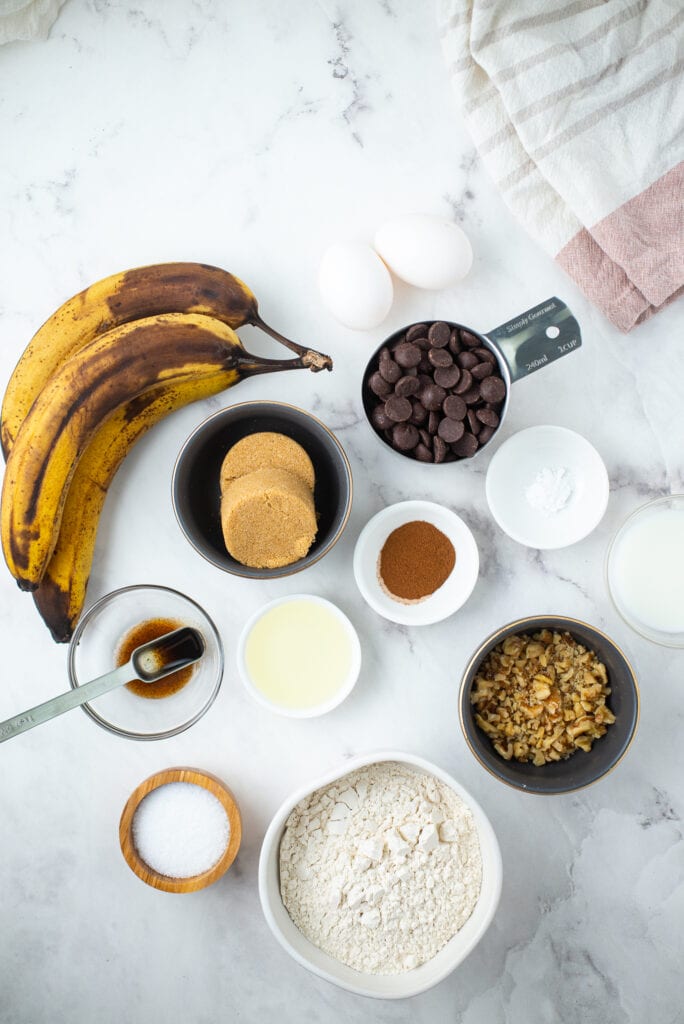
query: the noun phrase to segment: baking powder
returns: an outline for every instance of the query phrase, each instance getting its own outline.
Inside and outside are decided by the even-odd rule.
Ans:
[[[531,507],[547,516],[553,515],[566,507],[575,490],[574,480],[569,470],[564,467],[544,467],[536,475],[534,480],[526,489],[525,494],[527,502]]]
[[[392,975],[412,969],[435,956],[469,918],[480,894],[482,864],[478,835],[472,813],[454,791],[434,777],[397,762],[384,762],[360,768],[302,800],[288,817],[280,848],[281,897],[295,925],[310,941],[336,959],[365,973]]]

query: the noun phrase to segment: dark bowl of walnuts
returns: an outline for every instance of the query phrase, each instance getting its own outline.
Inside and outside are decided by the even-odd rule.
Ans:
[[[378,438],[397,454],[428,464],[444,464],[472,458],[492,440],[504,418],[507,409],[511,380],[509,367],[496,344],[471,328],[450,321],[423,321],[401,329],[386,339],[370,359],[363,376],[362,399],[368,422]]]
[[[599,630],[579,620],[551,615],[522,618],[499,629],[481,644],[465,669],[460,690],[460,720],[467,743],[480,764],[500,781],[525,792],[550,795],[575,791],[591,784],[609,773],[622,760],[634,737],[639,719],[639,695],[637,681],[630,663],[615,643]]]

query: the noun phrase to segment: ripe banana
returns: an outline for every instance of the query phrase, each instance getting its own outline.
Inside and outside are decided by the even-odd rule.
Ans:
[[[308,355],[328,359],[306,351],[298,358],[286,360],[260,359],[247,354],[232,328],[211,317],[199,314],[170,313],[121,325],[92,340],[60,366],[36,398],[17,435],[9,456],[2,488],[1,533],[3,551],[10,570],[23,590],[36,590],[57,541],[63,507],[76,465],[97,428],[119,407],[159,384],[175,385],[229,371],[235,384],[244,376],[311,365]]]
[[[58,368],[86,344],[109,330],[133,321],[164,313],[193,313],[211,316],[233,328],[246,324],[257,325],[303,358],[307,357],[307,350],[279,334],[262,321],[254,295],[242,281],[220,268],[194,263],[168,263],[148,266],[113,275],[92,285],[63,304],[38,330],[20,359],[8,384],[2,406],[0,436],[3,454],[7,458],[23,421],[36,398]],[[330,359],[318,353],[308,352],[308,365],[314,370],[332,367]]]
[[[56,642],[61,643],[70,640],[83,608],[94,551],[99,521],[109,487],[121,463],[134,444],[153,426],[170,413],[192,402],[218,393],[234,383],[234,370],[223,370],[210,376],[156,387],[117,409],[97,430],[78,463],[69,487],[63,510],[57,542],[38,589],[33,594],[35,604]]]

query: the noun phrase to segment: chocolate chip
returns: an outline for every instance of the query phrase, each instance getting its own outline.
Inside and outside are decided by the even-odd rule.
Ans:
[[[443,463],[448,451],[447,444],[443,441],[441,437],[437,436],[433,439],[433,443],[434,463]]]
[[[385,346],[379,351],[378,359],[380,363],[391,358],[390,350]]]
[[[417,394],[421,387],[419,380],[413,376],[403,376],[397,383],[394,390],[396,395],[400,397],[408,397]]]
[[[463,347],[461,343],[458,330],[454,328],[450,333],[449,350],[455,355],[461,352]]]
[[[398,364],[389,357],[380,361],[379,366],[379,372],[384,379],[391,384],[395,384],[402,375],[402,371]]]
[[[488,402],[498,402],[504,400],[506,393],[506,386],[503,380],[499,377],[493,376],[488,376],[480,383],[480,388],[483,399]]]
[[[472,433],[477,436],[479,434],[483,424],[478,420],[475,409],[470,408],[467,413],[467,419]]]
[[[441,417],[437,411],[431,411],[429,415],[428,422],[428,430],[431,435],[433,435],[437,432]]]
[[[418,365],[422,356],[421,349],[417,346],[407,342],[399,344],[394,353],[395,360],[401,368],[406,368]]]
[[[451,388],[457,383],[460,378],[461,373],[460,369],[457,365],[453,364],[450,366],[436,368],[434,375],[434,379],[435,383],[447,389]]]
[[[392,392],[392,386],[377,370],[370,378],[368,383],[370,388],[377,397],[384,398]]]
[[[433,462],[433,455],[429,448],[428,448],[423,444],[418,444],[414,451],[416,459],[423,462]]]
[[[484,446],[491,438],[495,432],[495,428],[488,426],[483,426],[478,436],[478,439],[480,446]]]
[[[456,361],[461,368],[471,370],[478,362],[478,358],[470,351],[465,351],[457,356]]]
[[[471,432],[465,432],[461,438],[453,444],[452,449],[454,453],[463,458],[468,458],[473,456],[479,447],[478,440]]]
[[[461,396],[466,405],[474,405],[481,400],[480,388],[478,384],[474,384],[470,389]]]
[[[471,369],[472,376],[477,380],[481,380],[492,374],[492,365],[488,362],[480,362]]]
[[[432,366],[436,368],[443,368],[451,366],[453,362],[453,358],[450,352],[445,349],[439,348],[431,348],[428,354],[428,358]]]
[[[453,389],[455,394],[462,394],[468,391],[472,386],[472,376],[468,370],[463,370],[460,379]]]
[[[430,327],[428,331],[428,339],[432,347],[439,349],[446,347],[449,343],[451,331],[449,325],[444,322],[435,322]]]
[[[406,342],[412,342],[417,338],[422,337],[426,337],[428,331],[427,324],[423,323],[418,323],[411,326],[406,333]]]
[[[408,367],[410,368],[405,368],[404,372],[404,376],[414,377],[418,377],[418,367]]]
[[[440,423],[438,433],[442,440],[450,444],[457,441],[463,436],[465,429],[463,422],[451,419],[445,417]]]
[[[409,419],[413,411],[413,407],[408,398],[393,395],[386,400],[384,408],[387,415],[393,422],[401,422]]]
[[[424,429],[420,429],[419,432],[420,440],[423,445],[429,449],[431,448],[432,444],[432,439],[430,433]]]
[[[483,361],[489,362],[496,367],[497,361],[493,352],[489,349],[482,347],[474,348],[472,352]]]
[[[473,334],[468,331],[462,329],[460,332],[460,337],[463,344],[469,348],[475,348],[481,346],[481,340]]]
[[[418,373],[418,379],[422,388],[433,385],[433,377],[431,374],[423,373]]]
[[[440,409],[446,396],[446,390],[435,383],[422,388],[420,395],[420,399],[425,408],[431,411]]]
[[[500,420],[499,416],[495,411],[485,407],[477,410],[476,413],[478,419],[481,423],[493,428],[498,427]]]
[[[392,435],[393,442],[400,451],[410,451],[415,448],[419,441],[419,433],[417,428],[413,425],[409,423],[399,423],[393,428]]]
[[[412,401],[412,413],[409,421],[415,425],[421,425],[427,419],[428,413],[424,406],[417,400]]]
[[[428,358],[427,353],[423,353],[420,361],[418,365],[418,369],[420,373],[427,374],[433,374],[433,368]]]
[[[420,337],[413,339],[412,343],[422,350],[427,351],[430,347],[430,343],[426,337]]]
[[[371,411],[371,421],[377,430],[385,430],[389,428],[393,425],[393,421],[387,416],[383,405],[378,405]]]
[[[467,409],[465,401],[459,396],[455,395],[449,395],[444,401],[442,408],[446,416],[456,421],[465,419]]]

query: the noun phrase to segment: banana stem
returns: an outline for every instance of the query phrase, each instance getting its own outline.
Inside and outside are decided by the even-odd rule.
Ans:
[[[281,360],[257,356],[245,351],[239,362],[239,371],[241,375],[248,376],[288,370],[308,368],[316,372],[324,368],[332,369],[332,362],[326,368],[325,364],[314,367],[306,357],[311,354],[320,357],[322,354],[305,350],[303,355],[297,358]],[[322,358],[330,360],[326,355]]]
[[[290,350],[298,354],[299,360],[289,361],[289,365],[285,365],[281,368],[307,368],[314,372],[318,372],[325,369],[331,371],[333,367],[333,362],[330,356],[314,350],[308,349],[298,343],[287,338],[265,323],[257,312],[251,322],[275,340],[286,346]]]

